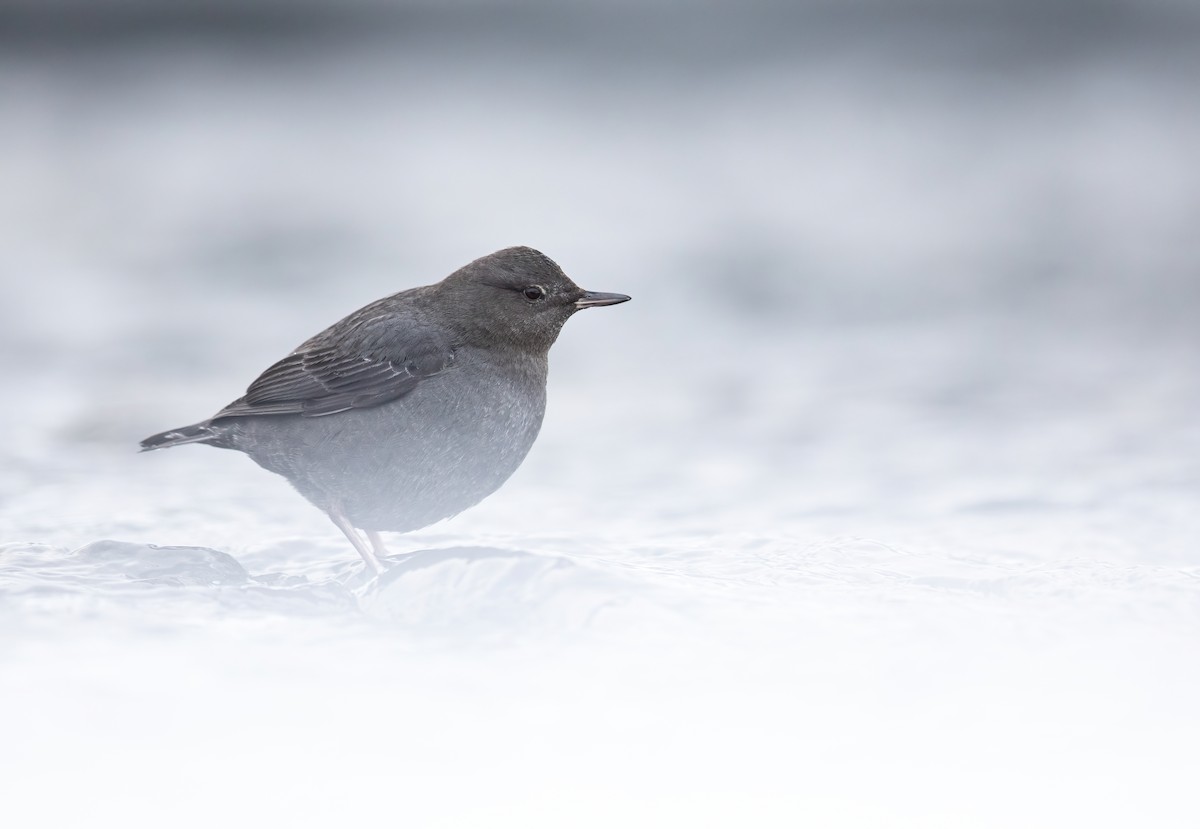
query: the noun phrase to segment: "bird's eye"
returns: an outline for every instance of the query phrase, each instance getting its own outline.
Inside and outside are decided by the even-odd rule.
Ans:
[[[523,289],[523,294],[528,300],[533,301],[541,300],[545,297],[546,293],[545,289],[537,285],[532,285]]]

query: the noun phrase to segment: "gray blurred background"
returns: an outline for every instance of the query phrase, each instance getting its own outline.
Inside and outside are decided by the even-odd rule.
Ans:
[[[1200,604],[1200,9],[1183,0],[842,0],[838,2],[532,2],[8,0],[0,3],[0,777],[18,826],[326,825],[497,826],[1196,827]],[[437,280],[473,258],[515,243],[542,248],[585,288],[633,294],[633,302],[572,319],[552,353],[548,417],[531,455],[501,491],[463,515],[388,543],[430,553],[365,587],[344,538],[281,480],[235,454],[196,446],[139,456],[140,437],[210,415],[307,336],[378,296]]]
[[[421,281],[499,245],[522,242],[544,247],[583,279],[631,284],[677,279],[690,300],[786,321],[877,319],[994,310],[1074,324],[1191,328],[1200,292],[1195,233],[1200,207],[1196,160],[1200,15],[1192,2],[1099,0],[911,2],[586,3],[405,2],[401,0],[206,2],[7,0],[0,8],[2,246],[7,322],[31,346],[44,348],[43,290],[56,284],[57,313],[96,316],[87,293],[106,294],[116,315],[144,320],[172,304],[227,291],[349,294]]]

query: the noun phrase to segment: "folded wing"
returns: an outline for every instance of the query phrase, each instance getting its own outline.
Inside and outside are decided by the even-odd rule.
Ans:
[[[271,366],[250,385],[245,395],[216,414],[213,419],[262,415],[298,414],[305,417],[318,417],[354,409],[376,406],[399,398],[409,393],[422,382],[448,369],[454,362],[453,349],[441,338],[427,334],[423,336],[409,336],[387,348],[370,353],[353,353],[334,346],[307,345]]]

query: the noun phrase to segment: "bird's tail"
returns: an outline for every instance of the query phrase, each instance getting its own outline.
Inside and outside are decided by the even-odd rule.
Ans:
[[[162,432],[148,437],[140,442],[141,452],[150,451],[185,444],[205,441],[217,436],[217,430],[212,427],[209,421],[194,424]]]

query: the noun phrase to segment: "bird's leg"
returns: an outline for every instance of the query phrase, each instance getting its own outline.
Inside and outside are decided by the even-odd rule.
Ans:
[[[356,530],[339,510],[335,508],[329,511],[329,516],[334,524],[341,530],[370,568],[378,575],[384,571],[382,565],[372,548],[366,544]]]
[[[370,543],[377,560],[381,561],[389,555],[389,551],[385,545],[382,538],[378,532],[371,530],[366,530],[365,533]]]

